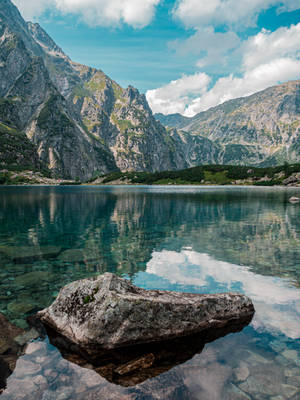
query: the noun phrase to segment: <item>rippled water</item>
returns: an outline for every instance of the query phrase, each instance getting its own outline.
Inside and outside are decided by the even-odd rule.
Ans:
[[[0,311],[18,330],[16,357],[0,335],[0,385],[6,378],[2,360],[11,368],[6,387],[0,399],[128,399],[188,399],[195,400],[300,399],[300,206],[288,203],[289,196],[300,194],[300,189],[217,187],[141,187],[9,187],[0,189]],[[256,314],[251,324],[239,333],[230,334],[205,346],[202,353],[164,373],[133,387],[124,387],[110,383],[96,372],[65,360],[47,338],[37,338],[36,332],[27,325],[26,318],[51,303],[62,286],[74,280],[106,272],[114,272],[133,281],[137,286],[198,293],[211,292],[240,291],[250,296],[255,304]]]

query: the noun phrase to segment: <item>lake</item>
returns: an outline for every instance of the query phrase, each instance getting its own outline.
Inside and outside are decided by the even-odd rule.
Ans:
[[[287,188],[171,186],[82,186],[78,187],[0,187],[0,312],[6,325],[16,330],[18,346],[13,357],[0,334],[0,371],[3,385],[8,384],[0,399],[74,400],[111,399],[229,400],[300,399],[300,204],[291,205],[288,200],[293,195],[300,195],[300,188]],[[211,293],[233,291],[244,293],[253,299],[256,312],[252,322],[240,332],[229,334],[205,345],[203,350],[186,361],[165,372],[134,386],[127,387],[110,382],[87,365],[82,367],[64,358],[47,336],[38,338],[34,329],[28,325],[27,318],[52,303],[61,287],[75,280],[108,272],[116,273],[143,288],[198,293]],[[1,356],[11,368],[9,374],[1,363]]]

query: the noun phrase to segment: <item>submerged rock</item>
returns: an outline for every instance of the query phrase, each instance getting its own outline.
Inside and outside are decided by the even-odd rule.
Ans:
[[[4,254],[15,262],[21,263],[24,262],[32,262],[40,259],[53,257],[57,256],[60,252],[61,248],[57,246],[27,246],[29,247],[23,246],[0,246],[0,253]]]
[[[147,290],[136,287],[129,282],[110,273],[106,273],[97,277],[74,282],[62,288],[58,296],[51,306],[39,312],[38,317],[45,323],[74,343],[89,352],[95,352],[95,348],[111,349],[141,343],[145,343],[164,340],[192,334],[211,328],[224,327],[230,322],[252,316],[254,312],[254,308],[250,299],[244,295],[231,293],[219,294],[193,294],[154,290]]]
[[[295,196],[294,196],[290,198],[289,201],[291,203],[299,203],[300,202],[300,198]]]
[[[18,358],[23,351],[23,347],[14,340],[20,335],[24,334],[24,331],[20,328],[15,326],[9,322],[5,316],[0,313],[0,394],[6,386],[6,380],[12,373],[15,368],[16,363]]]

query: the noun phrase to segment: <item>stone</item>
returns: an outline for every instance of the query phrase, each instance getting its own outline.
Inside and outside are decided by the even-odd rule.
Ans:
[[[244,392],[239,388],[238,387],[231,383],[228,388],[225,395],[224,400],[251,400],[251,398]]]
[[[23,348],[14,341],[15,337],[25,332],[20,328],[15,326],[8,321],[5,316],[0,313],[0,391],[6,387],[6,382],[7,378],[11,375],[15,367],[18,358],[21,353],[22,355]]]
[[[16,378],[22,379],[27,376],[35,375],[40,373],[42,368],[41,367],[38,363],[35,363],[27,359],[21,357],[17,362],[16,368],[14,374]]]
[[[37,375],[37,376],[32,377],[32,382],[42,390],[46,390],[47,386],[48,388],[48,383],[46,379],[46,378],[41,375]]]
[[[17,276],[15,280],[16,284],[20,286],[28,286],[39,285],[42,283],[40,282],[48,281],[51,276],[48,271],[34,271],[21,275]]]
[[[22,346],[29,342],[31,340],[37,339],[39,336],[39,334],[35,328],[33,328],[23,334],[16,337],[15,340],[18,344]]]
[[[299,376],[295,375],[297,376],[292,376],[287,379],[287,383],[290,385],[293,385],[300,388],[300,374]]]
[[[292,398],[298,391],[298,388],[294,386],[286,384],[282,384],[282,388],[284,396],[288,399]]]
[[[247,379],[249,375],[249,370],[247,366],[243,363],[241,363],[239,367],[234,370],[234,374],[235,380],[239,382],[239,381],[243,381]]]
[[[0,246],[0,253],[3,253],[14,261],[19,263],[33,261],[38,259],[52,257],[56,256],[61,252],[61,248],[57,246],[27,246],[29,247],[21,246],[15,246],[17,247],[9,246]]]
[[[27,355],[31,355],[35,353],[38,353],[39,356],[44,355],[46,354],[47,350],[47,346],[45,342],[39,341],[33,341],[35,342],[30,342],[26,347],[26,351],[25,351]]]
[[[58,296],[51,306],[41,311],[37,315],[43,323],[49,326],[72,342],[87,350],[94,350],[98,345],[106,350],[141,343],[164,340],[200,332],[210,328],[224,327],[231,321],[252,317],[254,313],[254,308],[250,299],[244,295],[231,293],[219,294],[192,294],[154,290],[147,290],[136,287],[126,280],[122,279],[111,273],[106,273],[97,277],[76,281],[62,288]]]
[[[297,364],[298,364],[298,362],[300,367],[300,362],[299,358],[300,358],[297,351],[295,350],[286,350],[282,352],[282,355],[287,359],[292,361]]]
[[[30,299],[25,299],[21,301],[20,299],[16,299],[8,304],[7,308],[9,312],[13,314],[18,316],[22,316],[27,313],[35,309],[36,305],[37,304],[33,303]]]
[[[300,198],[295,196],[291,196],[293,197],[289,198],[289,202],[291,203],[295,203],[295,204],[300,202]]]
[[[284,382],[284,375],[282,369],[278,366],[273,363],[267,364],[255,364],[249,368],[250,374],[248,378],[243,382],[238,385],[240,389],[254,397],[256,399],[259,395],[264,396],[273,396],[280,395],[284,394],[283,387],[281,382]]]
[[[88,250],[82,249],[70,249],[66,250],[60,254],[59,259],[65,262],[71,262],[69,263],[76,262],[81,262],[95,260],[98,258],[96,253],[93,251],[89,249]]]

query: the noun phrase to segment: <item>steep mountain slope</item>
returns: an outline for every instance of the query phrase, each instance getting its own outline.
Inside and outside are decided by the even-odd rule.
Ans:
[[[211,163],[227,164],[274,165],[287,162],[296,162],[300,160],[300,81],[293,81],[278,86],[272,87],[248,97],[232,100],[203,112],[191,118],[184,117],[179,114],[167,115],[157,114],[156,118],[168,127],[174,127],[190,134],[195,139],[201,137],[210,141],[214,146],[215,152],[210,156]]]
[[[172,145],[172,141],[163,126],[155,120],[144,96],[132,87],[123,89],[101,71],[72,62],[38,24],[26,23],[10,0],[0,0],[0,99],[11,101],[12,107],[10,121],[17,129],[25,133],[34,145],[41,162],[52,170],[54,175],[73,178],[88,179],[94,175],[116,170],[154,170],[180,168],[187,165],[181,156],[175,157]],[[5,115],[0,113],[0,121],[4,121]]]
[[[51,169],[53,177],[88,179],[114,171],[156,171],[181,169],[204,164],[276,165],[285,162],[299,162],[300,155],[300,81],[286,83],[266,90],[249,97],[230,101],[188,119],[178,114],[168,116],[158,115],[154,118],[145,97],[131,86],[124,89],[99,70],[73,62],[37,23],[25,22],[11,0],[0,0],[0,123],[1,130],[0,167],[4,168],[13,166]],[[167,130],[159,121],[166,125]]]

